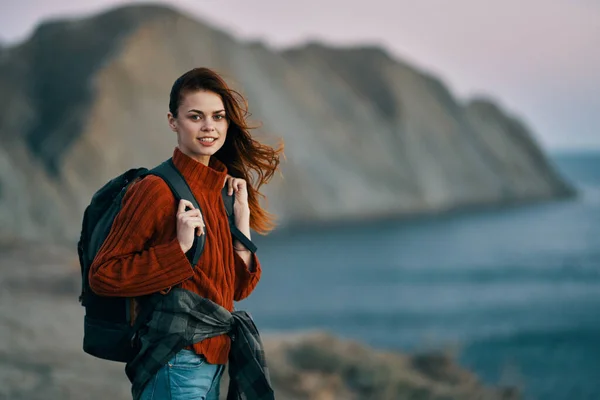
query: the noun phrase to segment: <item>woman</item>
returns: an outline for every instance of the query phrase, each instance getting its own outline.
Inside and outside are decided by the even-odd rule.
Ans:
[[[177,134],[177,144],[172,157],[174,164],[184,177],[199,205],[202,213],[185,199],[177,204],[168,186],[161,178],[150,175],[130,187],[123,200],[122,209],[115,219],[111,231],[90,268],[90,286],[96,294],[106,296],[137,297],[159,292],[166,294],[174,287],[186,289],[232,312],[234,302],[246,298],[256,286],[261,276],[261,268],[256,256],[237,240],[232,241],[221,193],[223,186],[228,184],[228,194],[235,196],[234,204],[235,226],[250,239],[250,228],[264,234],[273,228],[272,218],[258,203],[260,185],[268,182],[278,167],[281,148],[275,149],[259,143],[250,136],[247,121],[247,104],[240,94],[232,90],[218,74],[207,68],[196,68],[178,78],[171,89],[168,118],[169,127]],[[220,335],[200,341],[180,351],[156,373],[143,390],[141,399],[218,399],[220,377],[227,362],[231,344],[230,336]],[[186,255],[194,243],[194,236],[204,234],[207,238],[202,256],[196,266],[191,265]],[[257,180],[251,184],[251,171]]]

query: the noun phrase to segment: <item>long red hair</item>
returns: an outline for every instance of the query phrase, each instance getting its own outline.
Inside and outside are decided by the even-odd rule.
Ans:
[[[251,217],[249,226],[259,234],[266,234],[275,227],[274,216],[261,207],[259,203],[259,197],[266,198],[259,191],[261,186],[269,182],[278,168],[284,144],[280,143],[277,148],[262,144],[251,136],[250,130],[255,128],[248,125],[247,118],[251,115],[248,111],[248,102],[240,93],[230,88],[223,78],[214,71],[208,68],[194,68],[177,79],[173,85],[170,95],[169,109],[173,116],[177,117],[179,106],[185,94],[195,91],[204,90],[213,92],[220,96],[223,102],[229,125],[226,139],[223,146],[213,156],[225,164],[230,175],[247,180],[248,198]]]

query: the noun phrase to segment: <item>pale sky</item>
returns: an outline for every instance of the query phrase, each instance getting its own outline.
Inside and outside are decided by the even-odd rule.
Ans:
[[[299,0],[292,3],[280,0],[172,0],[166,2],[242,39],[260,39],[275,48],[298,44],[315,38],[332,45],[379,44],[394,57],[407,61],[440,77],[455,96],[465,99],[475,94],[484,93],[499,103],[507,111],[523,119],[532,129],[537,140],[547,149],[568,148],[600,148],[600,0],[371,0],[364,2],[349,0]],[[0,0],[0,42],[12,44],[25,39],[39,21],[49,17],[86,15],[126,1],[115,0]]]

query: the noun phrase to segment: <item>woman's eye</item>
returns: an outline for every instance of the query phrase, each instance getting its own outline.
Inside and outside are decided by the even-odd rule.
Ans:
[[[215,115],[214,119],[215,118],[217,120],[222,120],[224,117],[224,115]]]
[[[197,121],[200,120],[200,116],[198,115],[192,115],[191,118],[193,121]]]

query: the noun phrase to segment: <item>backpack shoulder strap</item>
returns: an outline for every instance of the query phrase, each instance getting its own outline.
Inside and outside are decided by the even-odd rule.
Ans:
[[[189,186],[180,172],[175,166],[171,158],[156,167],[148,171],[147,174],[155,175],[163,179],[170,188],[177,202],[178,202],[182,199],[189,200],[202,214],[202,211]],[[205,245],[205,234],[199,236],[195,236],[194,243],[191,250],[185,253],[193,267],[197,264]]]
[[[234,214],[233,208],[234,202],[234,196],[229,196],[228,193],[228,185],[225,185],[222,190],[221,193],[226,212],[229,220],[231,222],[233,218]]]
[[[189,186],[179,171],[175,166],[171,158],[146,173],[161,177],[168,185],[176,198],[177,202],[181,199],[185,199],[191,202],[202,214],[202,211]],[[221,193],[228,219],[230,230],[233,237],[237,239],[249,250],[254,254],[257,250],[257,246],[238,229],[235,224],[234,213],[234,197],[227,194],[227,186],[224,186]],[[204,248],[206,239],[205,235],[195,237],[194,244],[191,250],[186,254],[194,267],[197,263]]]
[[[249,250],[253,253],[256,253],[257,249],[256,245],[248,238],[236,227],[235,222],[233,208],[235,197],[234,195],[228,196],[228,189],[227,184],[221,192],[226,211],[228,218],[229,225],[232,236],[237,239]]]

